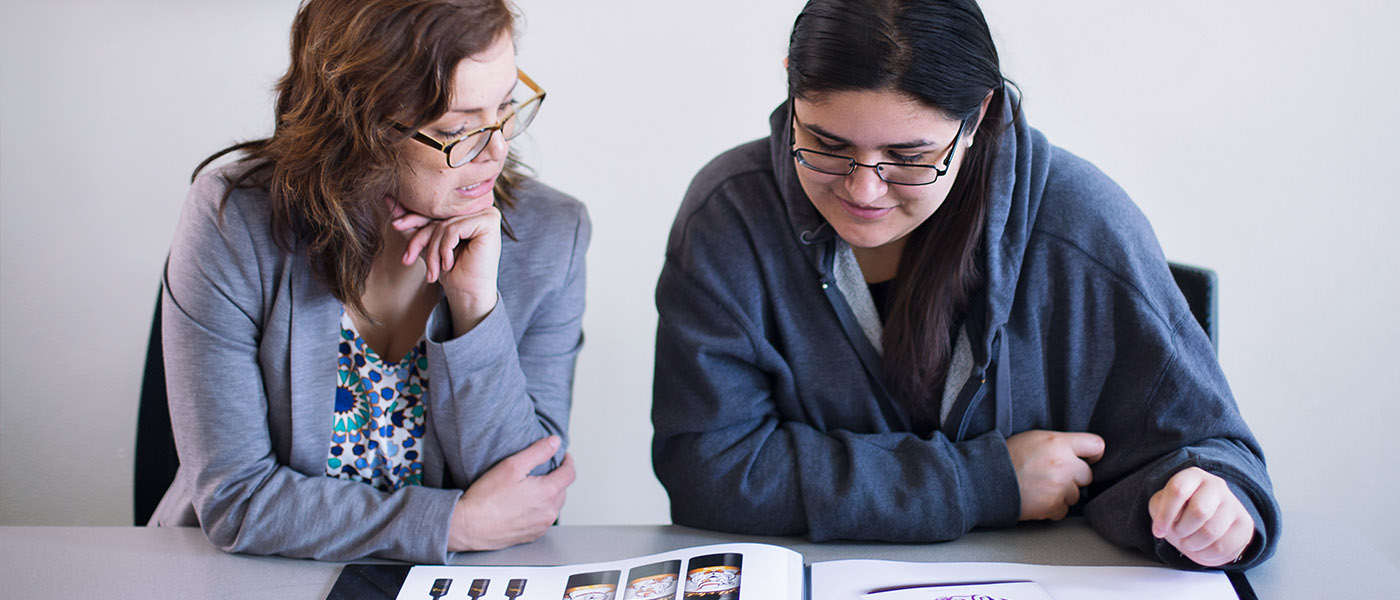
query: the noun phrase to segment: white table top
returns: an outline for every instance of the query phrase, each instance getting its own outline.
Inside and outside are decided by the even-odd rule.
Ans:
[[[337,578],[342,564],[285,558],[232,555],[217,550],[194,528],[99,527],[0,527],[0,589],[7,598],[324,598]],[[868,558],[914,561],[992,561],[1071,565],[1154,565],[1135,553],[1111,546],[1076,518],[1057,523],[1025,524],[1011,529],[975,531],[954,542],[920,545],[869,543],[811,543],[798,538],[740,536],[675,526],[557,526],[537,542],[499,551],[458,555],[455,564],[510,565],[551,565],[608,561],[663,552],[688,546],[732,542],[761,542],[782,545],[802,553],[807,563],[846,558]],[[1358,530],[1322,515],[1287,514],[1279,552],[1272,560],[1248,572],[1249,580],[1261,599],[1344,597],[1395,597],[1400,573]]]

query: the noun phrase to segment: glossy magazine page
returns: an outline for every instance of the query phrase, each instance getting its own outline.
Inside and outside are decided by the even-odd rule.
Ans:
[[[607,562],[551,567],[451,566],[413,566],[398,591],[398,600],[648,600],[801,600],[804,575],[802,557],[791,550],[777,546],[757,544],[724,544],[689,548],[641,557]]]

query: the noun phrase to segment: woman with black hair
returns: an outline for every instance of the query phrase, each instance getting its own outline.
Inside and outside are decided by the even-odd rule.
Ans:
[[[1083,514],[1101,535],[1173,565],[1248,568],[1272,554],[1281,522],[1260,447],[1242,420],[1207,336],[1193,319],[1145,218],[1119,187],[1089,163],[1051,144],[1021,116],[1019,95],[1006,85],[986,22],[974,1],[811,0],[793,26],[787,65],[790,98],[772,114],[770,136],[725,152],[697,175],[675,220],[657,290],[659,319],[653,406],[655,471],[671,497],[675,523],[747,533],[914,542],[954,539],[972,528]]]

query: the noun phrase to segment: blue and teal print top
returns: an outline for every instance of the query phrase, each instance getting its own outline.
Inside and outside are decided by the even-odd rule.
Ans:
[[[342,312],[334,422],[326,474],[331,477],[367,483],[382,491],[392,491],[406,485],[422,484],[423,468],[419,449],[424,432],[425,412],[423,401],[428,386],[426,344],[423,339],[397,363],[385,363],[358,333],[350,316]]]

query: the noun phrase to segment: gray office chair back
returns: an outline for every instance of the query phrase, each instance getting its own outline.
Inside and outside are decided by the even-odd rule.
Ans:
[[[1191,312],[1211,340],[1213,347],[1218,351],[1218,318],[1217,275],[1213,270],[1174,262],[1169,264],[1170,271],[1186,299]]]

